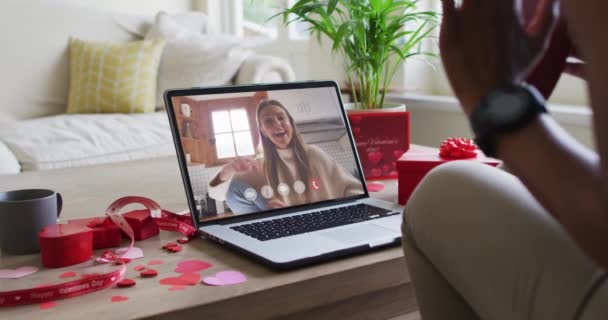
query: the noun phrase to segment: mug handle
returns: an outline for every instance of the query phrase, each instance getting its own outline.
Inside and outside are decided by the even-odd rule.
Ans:
[[[59,217],[62,210],[63,202],[62,197],[60,193],[56,193],[57,201],[57,217]]]

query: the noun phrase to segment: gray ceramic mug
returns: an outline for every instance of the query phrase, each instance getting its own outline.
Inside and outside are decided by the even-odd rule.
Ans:
[[[51,190],[41,189],[28,189],[5,192],[0,192],[0,248],[4,254],[29,254],[39,252],[38,234],[42,228],[48,225],[56,224],[62,208],[62,198],[60,194]]]

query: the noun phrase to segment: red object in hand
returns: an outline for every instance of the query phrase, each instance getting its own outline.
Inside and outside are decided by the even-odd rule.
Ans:
[[[93,249],[93,231],[88,227],[72,224],[59,224],[55,225],[50,225],[43,228],[38,235],[41,252],[42,265],[48,268],[58,268],[65,267],[80,263],[88,260],[92,257]]]
[[[473,158],[477,157],[477,147],[472,140],[464,138],[448,138],[442,142],[439,152],[440,157],[450,159],[464,159]]]
[[[93,249],[99,249],[108,248],[120,246],[121,240],[122,239],[121,232],[118,226],[113,223],[110,219],[98,217],[98,218],[73,219],[68,221],[68,224],[73,224],[90,227],[93,231]]]
[[[124,217],[134,231],[135,239],[137,241],[145,240],[146,239],[159,234],[159,228],[157,224],[152,217],[149,210],[145,209],[146,210],[138,210],[130,212],[124,214]]]

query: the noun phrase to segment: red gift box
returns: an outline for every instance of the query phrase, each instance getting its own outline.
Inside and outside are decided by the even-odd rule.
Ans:
[[[68,224],[74,224],[88,227],[93,230],[93,249],[99,249],[108,248],[120,246],[122,236],[119,227],[107,218],[101,217],[96,218],[74,219],[68,221]]]
[[[157,224],[151,216],[150,211],[146,209],[142,210],[138,210],[130,212],[124,214],[124,217],[134,231],[135,239],[137,241],[144,240],[153,236],[159,234],[159,228]]]
[[[398,202],[402,205],[406,204],[410,196],[419,183],[430,170],[443,163],[460,159],[447,159],[439,157],[439,149],[435,148],[421,146],[412,144],[407,152],[397,161],[398,179]],[[487,157],[480,152],[476,158],[465,159],[468,161],[475,161],[485,163],[489,165],[496,166],[502,162],[496,159]]]
[[[56,225],[50,225],[43,228],[38,235],[41,253],[42,265],[48,268],[58,268],[65,267],[87,261],[92,257],[93,249],[93,232],[89,227],[72,224],[58,224]]]

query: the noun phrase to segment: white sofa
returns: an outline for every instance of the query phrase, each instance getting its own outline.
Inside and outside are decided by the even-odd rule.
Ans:
[[[69,85],[69,64],[68,49],[70,37],[96,41],[124,42],[142,39],[148,29],[154,22],[154,17],[117,14],[79,6],[67,0],[1,0],[0,5],[0,20],[3,24],[0,34],[3,43],[0,64],[0,174],[14,174],[26,171],[52,169],[171,155],[175,154],[165,113],[161,111],[150,114],[125,114],[65,115]],[[294,81],[294,72],[284,60],[274,57],[252,54],[244,61],[231,82],[241,84],[286,81]],[[208,33],[204,14],[187,12],[172,17],[184,27],[202,34]]]

